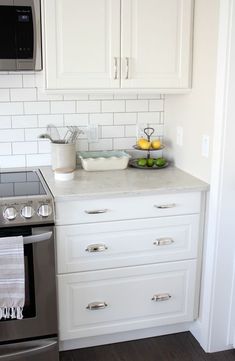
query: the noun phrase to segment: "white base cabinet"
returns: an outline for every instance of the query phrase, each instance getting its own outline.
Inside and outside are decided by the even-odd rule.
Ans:
[[[94,337],[176,324],[192,321],[197,317],[199,296],[201,238],[203,198],[200,192],[190,192],[186,193],[175,193],[147,196],[134,196],[119,198],[103,198],[91,200],[56,202],[57,264],[57,274],[59,309],[59,339],[63,342],[90,337]],[[69,208],[74,210],[70,214],[70,222],[67,217]]]
[[[158,90],[171,89],[173,93],[178,89],[188,89],[191,85],[192,32],[193,24],[193,0],[89,0],[44,0],[43,14],[44,18],[44,34],[46,74],[45,88],[49,90],[68,90],[125,89],[137,89]]]
[[[75,338],[93,336],[164,325],[188,321],[193,319],[195,288],[196,260],[174,263],[133,267],[129,268],[64,275],[58,277],[59,306],[60,318],[60,341],[69,340]]]

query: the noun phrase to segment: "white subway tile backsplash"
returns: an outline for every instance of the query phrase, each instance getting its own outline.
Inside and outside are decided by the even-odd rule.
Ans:
[[[10,90],[8,89],[0,89],[0,102],[3,101],[9,101],[10,99]]]
[[[26,165],[27,167],[34,166],[43,166],[50,165],[51,163],[51,155],[49,154],[36,154],[32,155],[26,155]]]
[[[116,112],[124,112],[125,110],[125,101],[123,100],[109,100],[111,101],[106,100],[108,101],[103,101],[101,102],[102,108],[102,112],[106,113],[107,112],[113,113]]]
[[[7,102],[3,102],[1,103],[0,104],[0,115],[8,115],[23,114],[23,103],[19,102],[20,103]]]
[[[90,143],[89,146],[89,150],[92,151],[108,150],[112,150],[113,148],[113,143],[112,139],[100,139],[99,142],[95,143]]]
[[[147,124],[152,123],[159,124],[160,122],[160,112],[140,112],[139,114],[138,112],[137,119],[138,119],[137,123],[141,124],[145,123],[147,127]]]
[[[136,138],[134,137],[131,137],[127,138],[120,138],[114,139],[114,141],[113,145],[114,149],[123,150],[127,149],[131,149],[134,147],[132,146],[136,144]]]
[[[50,103],[48,102],[25,102],[24,105],[25,113],[28,114],[46,114],[50,113]]]
[[[14,142],[23,141],[24,139],[24,129],[4,129],[0,131],[0,142]]]
[[[48,101],[53,100],[51,101],[55,100],[56,102],[56,100],[61,101],[63,100],[63,95],[59,94],[53,94],[47,93],[40,88],[38,88],[37,91],[37,100],[42,101]]]
[[[35,88],[36,84],[35,78],[35,74],[24,74],[23,77],[23,87],[26,88]]]
[[[113,113],[102,113],[98,114],[98,113],[96,114],[90,114],[90,124],[103,125],[112,125],[113,123]]]
[[[160,100],[150,100],[149,103],[149,110],[152,111],[163,111],[164,109],[164,103],[163,99],[158,99]]]
[[[114,116],[114,124],[126,125],[131,124],[136,124],[137,120],[137,113],[115,113]]]
[[[12,150],[11,143],[0,143],[0,156],[10,155],[12,154]]]
[[[37,98],[36,93],[36,89],[34,88],[18,88],[16,89],[11,89],[10,92],[11,101],[35,101]]]
[[[50,124],[52,124],[58,127],[59,126],[63,126],[64,124],[64,119],[62,114],[55,114],[57,115],[52,114],[49,114],[45,115],[38,115],[38,126],[41,127],[46,127]]]
[[[126,126],[125,127],[125,137],[136,137],[137,135],[137,126],[135,125],[128,125]]]
[[[4,168],[19,167],[25,167],[26,165],[26,160],[25,155],[9,155],[7,156],[0,156],[0,168]]]
[[[61,114],[70,113],[75,113],[75,102],[73,101],[51,101],[51,113]]]
[[[50,154],[51,150],[51,142],[47,140],[41,140],[43,141],[39,141],[38,144],[38,152],[44,154],[42,153],[46,153]]]
[[[21,88],[23,84],[22,83],[22,75],[20,74],[1,74],[0,77],[0,88]]]
[[[12,128],[36,128],[38,125],[38,120],[36,115],[21,115],[19,116],[12,116]]]
[[[148,100],[127,100],[126,103],[126,110],[127,112],[131,112],[148,111]]]
[[[18,143],[13,143],[12,146],[13,154],[17,155],[26,154],[35,154],[39,151],[38,150],[37,142],[16,142]]]
[[[89,114],[65,114],[64,119],[64,125],[67,126],[83,126],[88,125],[89,120],[88,115]]]
[[[77,101],[77,113],[99,113],[100,111],[100,101]]]
[[[49,141],[39,140],[38,136],[46,131],[47,124],[53,124],[57,126],[62,139],[67,131],[67,126],[72,125],[79,126],[86,133],[80,136],[76,145],[78,151],[124,149],[132,149],[136,141],[136,131],[141,126],[153,126],[157,137],[163,138],[164,132],[164,95],[152,94],[97,93],[76,93],[66,94],[60,93],[56,94],[44,92],[43,87],[43,73],[25,72],[18,73],[10,72],[2,72],[0,76],[0,168],[49,165],[51,161],[50,150],[51,146]],[[86,130],[89,124],[99,125],[99,142],[88,143]]]
[[[11,128],[11,116],[0,116],[0,129],[6,129]]]
[[[102,126],[102,132],[101,130],[102,138],[115,138],[124,137],[125,135],[125,130],[124,126]]]
[[[27,128],[29,129],[25,129],[25,140],[28,141],[36,141],[38,140],[38,136],[41,134],[43,134],[47,132],[46,128]]]

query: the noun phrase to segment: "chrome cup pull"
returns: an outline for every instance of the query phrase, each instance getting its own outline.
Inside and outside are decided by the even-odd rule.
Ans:
[[[170,245],[174,243],[174,240],[171,238],[160,238],[156,240],[156,242],[155,240],[153,244],[157,246],[161,246]]]
[[[162,209],[167,209],[176,207],[176,204],[174,203],[170,203],[172,204],[164,204],[158,205],[154,205],[155,208]]]
[[[103,214],[108,212],[108,209],[98,209],[96,210],[85,210],[85,214],[86,213],[90,215],[99,214]]]
[[[85,250],[86,251],[91,253],[102,252],[108,249],[108,247],[104,244],[91,244],[90,246],[89,244]]]
[[[106,302],[91,302],[93,303],[89,303],[86,308],[86,309],[91,310],[99,310],[104,309],[108,306]]]
[[[159,302],[163,301],[167,301],[170,300],[171,296],[171,295],[167,293],[162,293],[164,294],[157,294],[152,297],[152,301]]]

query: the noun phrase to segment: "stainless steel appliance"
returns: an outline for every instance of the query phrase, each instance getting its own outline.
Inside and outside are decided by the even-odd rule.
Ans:
[[[41,33],[41,17],[40,0],[0,0],[0,70],[41,70],[42,68]]]
[[[57,337],[57,323],[56,300],[54,247],[54,216],[53,199],[39,171],[22,171],[20,172],[4,172],[0,173],[0,237],[4,237],[22,235],[24,240],[25,280],[25,305],[22,320],[0,320],[0,361],[59,361]]]

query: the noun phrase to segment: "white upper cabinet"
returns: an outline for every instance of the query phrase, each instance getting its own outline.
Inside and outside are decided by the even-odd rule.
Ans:
[[[120,0],[45,0],[45,36],[46,68],[46,87],[50,89],[69,89],[110,88],[115,88],[119,87],[119,73],[118,75],[120,52]]]
[[[148,90],[155,89],[186,89],[190,87],[191,75],[192,31],[193,0],[83,0],[44,0],[44,32],[46,79],[46,88],[67,90],[71,89],[144,89]]]

